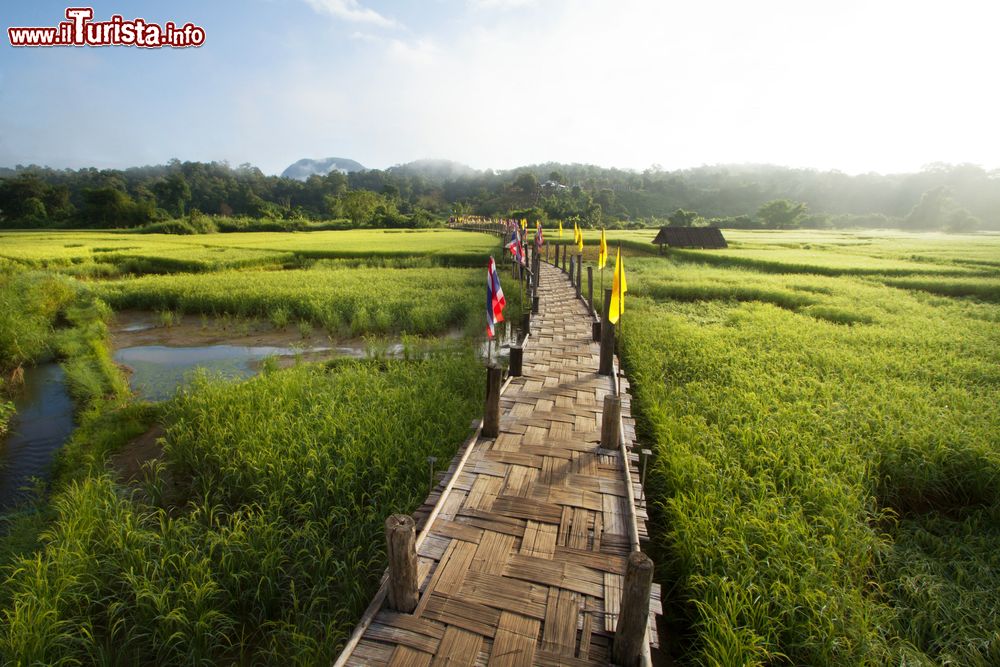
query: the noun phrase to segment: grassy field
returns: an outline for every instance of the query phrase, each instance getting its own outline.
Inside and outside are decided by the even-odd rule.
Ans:
[[[108,354],[106,320],[114,307],[269,319],[275,326],[319,325],[338,336],[396,333],[441,334],[459,327],[481,334],[483,270],[462,267],[481,264],[498,243],[493,238],[458,232],[395,233],[375,231],[169,237],[96,232],[5,234],[0,247],[0,371],[54,356],[62,361],[80,409],[79,426],[62,453],[53,493],[30,513],[0,523],[0,664],[318,664],[330,661],[369,600],[385,566],[381,534],[387,513],[413,511],[427,494],[428,455],[446,466],[482,407],[481,367],[471,338],[444,346],[422,345],[417,359],[301,364],[282,370],[265,364],[265,373],[240,384],[202,378],[166,404],[155,408],[132,400]],[[145,462],[140,482],[129,482],[114,464],[154,422],[165,428],[163,449]],[[517,291],[505,274],[511,318],[517,315]],[[0,399],[0,420],[6,426],[10,403]]]
[[[94,473],[71,483],[52,498],[54,517],[34,553],[20,557],[8,568],[0,596],[0,654],[15,664],[328,664],[372,595],[384,566],[382,530],[387,513],[412,511],[427,493],[427,455],[448,462],[481,408],[481,373],[471,355],[385,364],[353,362],[330,369],[308,365],[266,374],[240,384],[202,381],[168,407],[164,459],[148,466],[145,484],[129,496],[109,474]],[[166,479],[185,479],[182,498],[165,496]]]
[[[674,628],[684,635],[677,648],[685,662],[704,664],[997,664],[1000,654],[1000,426],[1000,266],[1000,238],[902,238],[877,238],[849,235],[834,245],[828,234],[729,234],[732,250],[672,252],[664,258],[632,257],[628,263],[630,295],[622,349],[636,394],[635,410],[656,454],[647,489],[656,512],[655,553]]]
[[[383,566],[381,521],[389,511],[411,511],[427,492],[427,455],[447,462],[482,408],[482,376],[473,354],[451,350],[420,359],[304,364],[233,384],[205,378],[155,410],[129,398],[107,357],[108,308],[231,315],[321,326],[338,336],[396,332],[439,334],[458,327],[480,331],[483,275],[479,266],[499,241],[467,232],[362,232],[224,234],[178,237],[92,232],[0,235],[0,369],[7,371],[50,354],[63,360],[83,410],[50,501],[0,542],[0,662],[19,664],[315,664],[330,661],[371,594]],[[729,250],[656,252],[652,230],[608,233],[625,248],[630,286],[621,350],[634,390],[641,437],[655,452],[647,484],[654,515],[652,550],[664,590],[673,652],[684,665],[1000,664],[1000,272],[1000,237],[836,232],[728,232]],[[137,484],[127,485],[109,460],[155,420],[165,428],[165,445]],[[515,284],[502,272],[512,316],[518,311]],[[598,235],[588,231],[585,256],[593,261]]]
[[[278,267],[320,259],[350,259],[379,264],[417,264],[423,266],[481,266],[489,253],[498,254],[498,241],[492,237],[449,230],[367,230],[207,234],[192,236],[73,230],[54,232],[0,232],[0,258],[35,268],[49,268],[86,277],[153,273],[204,272],[258,266]]]

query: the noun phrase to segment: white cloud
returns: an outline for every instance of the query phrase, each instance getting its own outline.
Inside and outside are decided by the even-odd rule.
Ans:
[[[371,8],[365,7],[356,0],[306,0],[307,4],[319,13],[323,13],[350,22],[363,23],[386,28],[397,27],[396,22],[380,14]]]
[[[482,10],[489,10],[494,9],[505,10],[514,9],[535,4],[536,0],[469,0],[469,4],[473,9]]]

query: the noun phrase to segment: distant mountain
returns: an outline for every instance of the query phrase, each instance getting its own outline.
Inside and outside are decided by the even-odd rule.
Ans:
[[[390,167],[387,171],[399,175],[418,175],[433,181],[444,181],[479,175],[480,171],[458,162],[442,159],[422,159],[411,162]]]
[[[330,157],[322,159],[301,159],[288,167],[280,175],[285,178],[290,178],[304,181],[313,175],[325,175],[335,170],[345,173],[365,170],[364,166],[353,160],[336,157]]]

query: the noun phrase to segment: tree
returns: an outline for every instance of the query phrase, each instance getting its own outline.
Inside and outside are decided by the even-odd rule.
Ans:
[[[919,201],[911,210],[906,218],[906,223],[910,228],[921,230],[939,228],[944,224],[946,217],[955,207],[951,197],[951,192],[946,186],[939,186],[923,193]]]
[[[340,209],[342,214],[349,219],[357,226],[369,225],[375,216],[376,210],[382,202],[380,197],[377,193],[366,190],[353,190],[340,195]]]
[[[190,188],[183,174],[179,171],[172,174],[165,179],[154,184],[152,190],[156,197],[159,206],[172,215],[179,218],[184,216],[186,204],[192,200],[192,194]]]
[[[949,213],[945,230],[950,233],[965,233],[974,231],[981,225],[981,221],[963,208],[958,208]]]
[[[669,226],[674,227],[690,227],[700,217],[697,213],[692,211],[688,211],[678,208],[673,213],[668,216]]]
[[[521,173],[514,181],[512,185],[513,188],[525,195],[534,195],[538,187],[538,181],[534,174],[534,173],[526,171]]]
[[[778,199],[767,202],[758,209],[757,216],[763,223],[765,227],[776,229],[791,229],[799,226],[807,211],[806,204],[785,199]]]

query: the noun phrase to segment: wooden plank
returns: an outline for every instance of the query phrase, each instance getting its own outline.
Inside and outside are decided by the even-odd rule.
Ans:
[[[531,489],[536,488],[539,472],[537,468],[526,467],[518,465],[511,465],[499,495],[503,496],[526,497]]]
[[[432,637],[439,640],[444,635],[444,627],[440,624],[409,614],[396,612],[388,609],[383,609],[375,616],[375,621],[384,625],[390,625],[401,629],[408,630]]]
[[[589,656],[591,645],[591,640],[593,625],[593,614],[585,611],[583,615],[583,622],[581,632],[580,643],[578,655],[580,659],[587,660]]]
[[[502,480],[497,477],[486,475],[479,475],[476,480],[466,499],[463,509],[470,508],[488,511],[492,508],[493,502],[498,494],[502,484]]]
[[[608,553],[601,553],[584,549],[577,549],[566,546],[556,545],[554,551],[554,556],[560,560],[570,561],[595,570],[617,574],[623,574],[625,567],[626,557]]]
[[[500,616],[489,664],[492,667],[516,667],[533,664],[540,621],[531,619],[508,612],[502,612]]]
[[[426,618],[461,628],[486,637],[493,637],[497,629],[500,615],[499,610],[480,604],[438,595],[429,595],[427,604],[423,614]]]
[[[394,647],[386,644],[362,639],[354,648],[351,654],[345,661],[345,667],[369,667],[373,665],[387,665],[392,658]]]
[[[521,452],[495,451],[491,450],[485,454],[484,458],[500,463],[511,465],[519,465],[537,468],[541,468],[541,457],[522,453]]]
[[[392,667],[429,667],[431,663],[432,658],[431,654],[415,650],[407,646],[401,645],[397,645],[388,664]]]
[[[451,520],[444,520],[440,519],[434,522],[432,535],[461,540],[478,544],[483,535],[483,530],[470,525]]]
[[[450,625],[444,634],[434,658],[432,665],[436,667],[472,667],[475,663],[483,641],[483,636]]]
[[[544,619],[548,591],[548,587],[513,578],[480,572],[470,572],[459,594],[461,599],[503,610],[514,612],[526,617]]]
[[[513,535],[517,537],[523,537],[525,521],[520,519],[504,516],[490,512],[486,512],[470,508],[463,508],[459,516],[459,521],[487,530]]]
[[[453,541],[450,558],[441,565],[441,573],[432,589],[427,591],[444,595],[451,595],[458,592],[474,558],[478,545],[462,541]]]
[[[432,654],[436,651],[440,640],[436,638],[409,630],[389,625],[373,622],[369,627],[365,635],[367,639],[408,647],[420,652]]]
[[[577,625],[577,621],[581,607],[579,595],[570,591],[550,587],[547,602],[542,635],[541,650],[553,653],[562,656],[571,657],[575,656]]]
[[[551,503],[596,511],[602,511],[604,508],[604,496],[579,488],[560,486],[551,486],[546,489],[541,487],[538,491],[547,492],[547,500]]]
[[[558,505],[526,498],[520,498],[505,496],[498,496],[494,502],[493,509],[495,513],[521,519],[532,520],[550,523],[558,523],[562,515],[562,508]]]
[[[557,533],[557,526],[533,521],[527,521],[521,545],[520,553],[529,556],[551,559],[555,553]]]
[[[623,582],[624,578],[621,574],[606,573],[604,575],[604,586],[605,594],[604,598],[605,620],[605,624],[604,631],[614,634],[620,609]]]
[[[473,571],[497,574],[502,572],[513,549],[515,537],[508,534],[491,531],[483,531],[483,535],[476,550],[470,567]]]
[[[536,558],[514,553],[504,570],[504,576],[562,588],[597,597],[604,596],[604,580],[601,573],[578,564]]]
[[[590,514],[586,509],[574,508],[573,514],[572,525],[566,546],[575,549],[586,550],[590,541],[589,536],[591,523]]]

